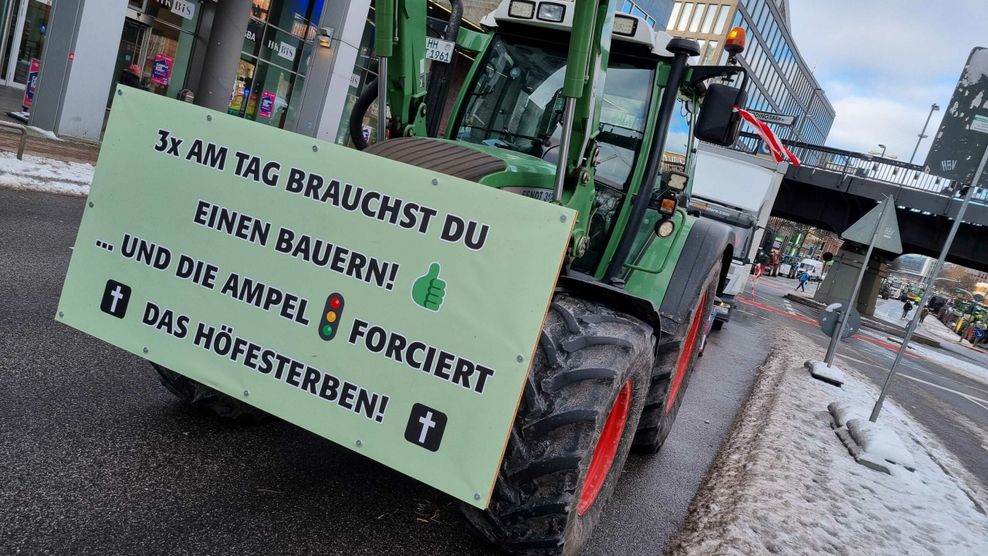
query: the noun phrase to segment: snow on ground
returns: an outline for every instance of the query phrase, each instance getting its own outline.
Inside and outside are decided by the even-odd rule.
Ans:
[[[0,187],[84,196],[88,195],[95,167],[87,163],[71,162],[26,155],[23,161],[17,159],[14,152],[0,152]]]
[[[961,348],[960,337],[954,333],[934,316],[930,314],[917,329],[929,334],[941,342],[941,347],[954,355],[913,342],[909,346],[911,352],[925,359],[948,368],[973,380],[988,384],[988,356],[966,348],[970,343],[964,343],[965,348]],[[891,300],[878,300],[876,307],[875,316],[883,320],[904,326],[908,324],[909,320],[894,322],[901,316],[902,302]],[[910,318],[914,314],[910,311]]]
[[[812,379],[801,363],[821,350],[794,330],[778,330],[772,354],[763,366],[749,401],[691,508],[690,517],[670,546],[674,554],[746,554],[769,553],[794,554],[988,554],[988,493],[937,440],[891,400],[887,400],[878,423],[891,428],[911,451],[916,468],[914,473],[895,465],[890,476],[856,463],[831,428],[827,405],[834,401],[852,406],[851,417],[867,418],[878,392],[856,369],[845,367],[847,382],[842,389]]]
[[[914,315],[916,310],[916,302],[910,302],[914,307],[908,314],[906,319],[901,318],[904,305],[904,302],[893,299],[881,299],[879,298],[876,303],[876,308],[873,316],[879,319],[901,327],[906,327]],[[931,318],[935,319],[935,317],[926,317]]]
[[[986,384],[988,384],[988,367],[983,365],[967,361],[951,356],[940,351],[933,349],[911,342],[909,348],[914,349],[913,353],[915,353],[921,357],[937,364],[948,368],[956,372],[973,380]]]

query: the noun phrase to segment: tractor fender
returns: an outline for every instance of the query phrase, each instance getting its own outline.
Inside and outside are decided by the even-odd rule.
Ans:
[[[669,332],[673,332],[690,319],[694,303],[713,265],[718,261],[722,263],[717,292],[722,292],[726,284],[726,278],[738,239],[736,231],[725,224],[704,218],[698,218],[693,224],[677,262],[661,304],[660,311],[664,328]]]
[[[578,297],[588,300],[602,303],[622,313],[638,318],[652,327],[656,338],[661,337],[661,317],[658,309],[650,300],[635,296],[621,288],[606,284],[588,275],[573,271],[566,271],[558,278],[556,290],[566,292]]]

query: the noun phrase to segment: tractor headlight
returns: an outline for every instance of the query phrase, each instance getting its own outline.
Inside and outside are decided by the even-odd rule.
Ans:
[[[665,173],[664,179],[665,185],[674,191],[681,192],[685,190],[688,182],[688,175],[679,171],[671,170]]]
[[[673,221],[669,219],[664,219],[659,221],[655,229],[656,233],[659,237],[664,238],[671,236],[675,229],[675,225]]]
[[[539,5],[537,18],[540,20],[554,22],[562,22],[565,14],[565,5],[547,2],[544,2]]]
[[[528,19],[532,19],[535,12],[535,2],[524,0],[514,0],[510,2],[508,12],[510,17],[514,17]]]
[[[612,32],[617,35],[633,37],[636,33],[638,23],[638,19],[628,16],[624,16],[620,14],[615,14]]]

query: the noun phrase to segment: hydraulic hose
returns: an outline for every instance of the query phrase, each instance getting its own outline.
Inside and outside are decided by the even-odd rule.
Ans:
[[[350,139],[358,150],[365,150],[368,146],[368,142],[364,139],[363,132],[363,119],[370,106],[373,104],[377,97],[378,92],[377,85],[377,80],[376,78],[365,84],[365,87],[358,97],[351,111],[348,123]]]
[[[446,96],[448,88],[448,82],[451,60],[448,64],[433,62],[430,72],[425,102],[426,106],[426,127],[428,136],[433,137],[437,136],[443,112],[443,101]],[[443,40],[455,42],[463,19],[463,9],[462,0],[449,0],[451,9],[449,22]]]
[[[655,182],[660,173],[661,160],[668,134],[668,130],[682,80],[685,73],[689,55],[698,55],[698,48],[693,41],[684,39],[672,39],[667,47],[674,55],[665,89],[662,97],[646,165],[646,171],[633,202],[628,221],[604,277],[605,282],[619,277],[623,273],[625,261],[629,255],[637,233],[646,213]]]

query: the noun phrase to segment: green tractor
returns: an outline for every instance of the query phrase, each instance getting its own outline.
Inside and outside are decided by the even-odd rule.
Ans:
[[[645,453],[657,453],[670,432],[711,322],[713,300],[723,286],[737,240],[729,227],[687,214],[688,173],[661,167],[673,120],[682,121],[687,145],[695,138],[721,145],[733,144],[741,122],[732,108],[744,105],[745,74],[732,58],[743,49],[743,30],[731,31],[728,66],[689,67],[688,58],[699,55],[698,43],[651,30],[642,18],[615,12],[613,0],[578,1],[505,0],[483,21],[487,34],[460,28],[458,0],[447,33],[464,60],[472,60],[458,91],[446,95],[449,68],[436,62],[426,75],[426,6],[419,0],[376,0],[376,46],[380,78],[360,96],[351,119],[351,138],[365,152],[574,209],[579,215],[504,456],[491,502],[485,510],[464,507],[468,519],[487,539],[510,552],[576,554],[590,536],[633,448]],[[160,367],[165,384],[182,398],[232,416],[254,414],[252,408]],[[367,145],[361,120],[376,98],[381,119],[375,136],[389,139]],[[435,137],[440,120],[448,122],[442,137]]]
[[[707,80],[744,74],[738,65],[690,68],[687,59],[700,53],[697,43],[652,31],[640,17],[616,13],[609,1],[567,3],[505,0],[484,21],[488,35],[461,30],[451,21],[459,49],[474,59],[450,111],[441,118],[449,122],[442,139],[427,137],[436,131],[429,118],[443,106],[419,78],[425,53],[423,14],[410,14],[414,2],[377,2],[377,53],[382,61],[381,81],[366,88],[351,118],[351,134],[357,147],[364,147],[361,118],[375,94],[390,108],[391,120],[377,136],[394,138],[368,146],[367,152],[575,209],[579,214],[568,253],[502,466],[494,500],[486,511],[467,510],[472,523],[492,541],[511,550],[575,551],[586,541],[632,447],[647,453],[657,452],[669,434],[709,325],[713,299],[723,285],[736,240],[729,227],[687,215],[688,176],[661,166],[672,121],[682,111],[694,137],[722,145],[733,144],[740,123],[732,107],[744,104],[743,77],[739,89]],[[743,46],[735,30],[729,51],[733,57]]]

